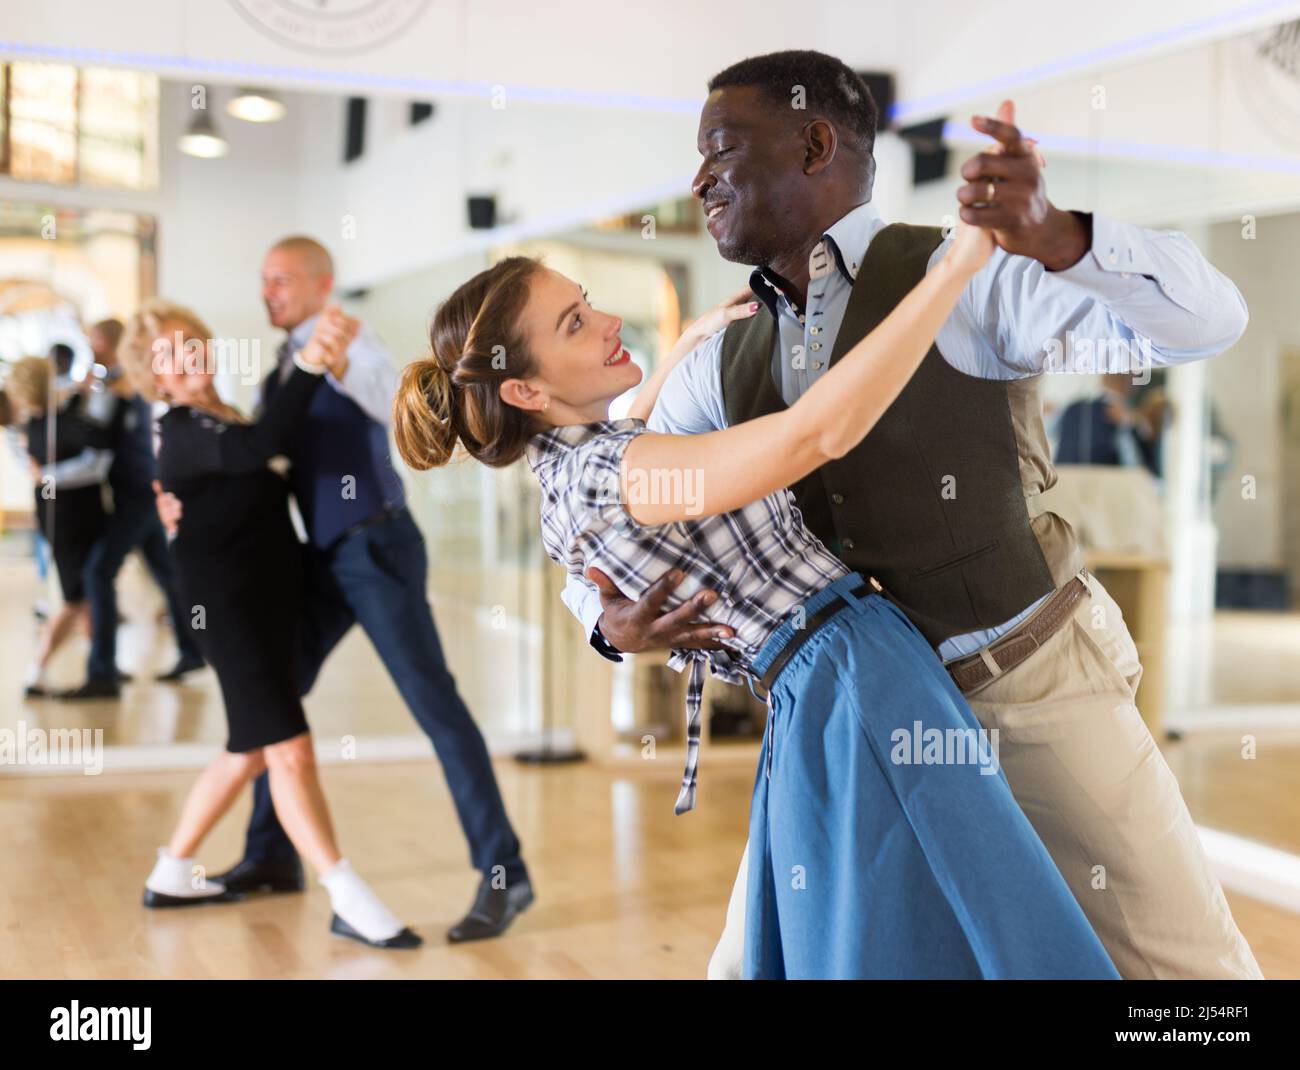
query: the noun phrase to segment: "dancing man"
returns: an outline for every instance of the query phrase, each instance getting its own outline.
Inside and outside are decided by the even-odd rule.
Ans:
[[[1174,777],[1133,704],[1142,668],[1118,606],[1085,569],[1073,529],[1037,501],[1056,481],[1042,420],[1039,384],[1067,335],[1114,343],[1164,366],[1212,357],[1237,341],[1248,315],[1238,290],[1187,239],[1056,207],[1048,200],[1039,158],[1017,127],[1009,101],[995,118],[977,117],[972,125],[997,143],[962,165],[961,220],[991,231],[998,249],[971,281],[912,380],[862,443],[792,486],[803,519],[828,548],[859,574],[873,576],[937,651],[984,728],[1000,732],[1001,761],[1014,794],[1124,978],[1258,978],[1262,975],[1209,866]],[[676,366],[648,423],[652,431],[699,435],[791,406],[941,260],[950,242],[938,228],[886,224],[871,202],[877,110],[863,79],[831,55],[793,50],[743,60],[712,78],[697,132],[702,163],[692,185],[723,258],[755,267],[750,285],[767,310],[715,334]],[[729,631],[698,618],[708,592],[663,615],[671,574],[632,602],[602,572],[591,570],[592,587],[571,579],[564,598],[603,655],[671,648],[714,648]],[[709,976],[739,976],[745,920],[746,852]]]

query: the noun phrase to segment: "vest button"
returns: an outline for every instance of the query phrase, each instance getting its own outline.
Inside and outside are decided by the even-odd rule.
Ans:
[[[844,495],[837,493],[832,493],[831,498],[834,505],[841,505],[844,501]]]
[[[847,538],[842,541],[842,546],[845,551],[852,551],[855,547],[855,542],[851,539]]]

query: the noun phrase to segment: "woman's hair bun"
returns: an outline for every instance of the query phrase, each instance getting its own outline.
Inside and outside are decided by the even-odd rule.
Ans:
[[[454,389],[448,374],[436,357],[411,362],[402,372],[394,403],[394,433],[397,449],[404,462],[413,469],[424,470],[444,465],[452,458],[459,435],[456,427]]]

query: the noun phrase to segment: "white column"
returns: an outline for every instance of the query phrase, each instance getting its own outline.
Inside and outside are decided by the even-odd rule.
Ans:
[[[1208,367],[1202,360],[1170,369],[1167,382],[1175,419],[1166,439],[1166,543],[1170,550],[1170,616],[1168,674],[1168,706],[1175,710],[1204,705],[1209,699],[1212,665],[1211,651],[1217,551],[1217,534],[1210,508],[1207,434]],[[1210,231],[1204,221],[1179,226],[1203,250],[1208,250]]]

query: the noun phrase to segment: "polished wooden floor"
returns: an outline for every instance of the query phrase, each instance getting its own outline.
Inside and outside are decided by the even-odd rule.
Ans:
[[[713,751],[704,756],[699,808],[680,819],[671,812],[681,768],[667,747],[655,761],[538,768],[498,759],[498,776],[538,891],[539,901],[499,941],[449,946],[442,935],[470,904],[476,881],[443,778],[433,758],[383,764],[344,761],[322,768],[343,848],[394,909],[427,940],[417,953],[377,952],[328,934],[328,897],[312,881],[306,893],[182,911],[147,912],[139,904],[142,883],[193,779],[193,772],[105,773],[99,776],[0,775],[0,977],[73,978],[178,977],[700,978],[720,930],[743,843],[752,781],[752,762]],[[166,664],[169,642],[151,620],[158,606],[134,563],[123,576],[123,663],[143,678],[127,688],[122,702],[75,706],[21,701],[17,679],[34,641],[31,607],[36,591],[29,559],[0,560],[0,726],[103,727],[107,744],[122,747],[220,744],[224,727],[215,680],[205,671],[178,688],[145,682],[146,671]],[[1197,822],[1300,853],[1300,732],[1258,731],[1258,753],[1243,759],[1240,732],[1206,733],[1164,745]],[[364,637],[354,631],[331,659],[308,707],[318,738],[345,733],[410,734],[414,726]],[[1300,979],[1300,916],[1230,893],[1234,912],[1268,977]],[[214,872],[239,857],[247,797],[205,844],[199,859]],[[453,668],[469,688],[500,684],[457,660],[455,631],[473,622],[439,603],[438,612]],[[488,736],[508,738],[513,728],[485,694],[472,703]],[[58,667],[65,683],[76,683],[85,648],[79,640]]]
[[[378,952],[328,934],[329,899],[313,881],[306,893],[177,911],[147,911],[138,904],[142,884],[193,775],[184,773],[9,778],[0,782],[0,824],[6,863],[0,876],[0,975],[30,978],[701,978],[723,921],[726,902],[744,839],[751,774],[741,763],[704,764],[699,810],[679,818],[672,815],[677,769],[612,769],[585,764],[550,768],[522,767],[506,759],[496,769],[538,891],[538,900],[502,939],[467,945],[447,945],[442,934],[469,904],[475,881],[445,785],[434,762],[325,767],[324,777],[345,851],[394,909],[427,940],[418,952]],[[1230,894],[1235,915],[1269,978],[1300,978],[1300,917]],[[200,855],[204,864],[220,868],[237,857],[246,802],[220,828]]]
[[[328,934],[329,898],[312,880],[306,893],[177,911],[147,911],[138,902],[157,844],[164,842],[193,774],[182,773],[12,778],[0,781],[0,820],[6,862],[0,880],[0,974],[9,977],[121,978],[416,977],[463,978],[701,978],[723,920],[726,902],[743,844],[751,773],[736,764],[707,772],[698,812],[679,818],[673,815],[677,770],[613,772],[585,764],[552,768],[519,766],[507,759],[497,762],[498,774],[539,898],[502,940],[447,946],[443,933],[470,905],[476,881],[441,772],[432,760],[388,765],[324,767],[325,783],[344,851],[396,912],[427,939],[417,952],[378,952]],[[212,837],[199,859],[214,870],[238,858],[247,801]]]

